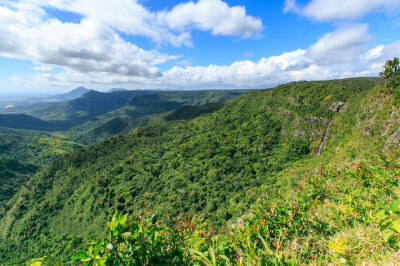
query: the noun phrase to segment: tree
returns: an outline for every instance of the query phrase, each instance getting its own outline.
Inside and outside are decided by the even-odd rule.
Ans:
[[[392,60],[387,60],[384,66],[384,70],[380,73],[380,76],[384,78],[387,86],[388,87],[393,90],[400,84],[400,75],[399,58],[396,57]]]

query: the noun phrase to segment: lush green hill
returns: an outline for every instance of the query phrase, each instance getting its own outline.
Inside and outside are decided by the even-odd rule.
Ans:
[[[178,92],[170,91],[166,92],[154,91],[148,91],[146,94],[134,96],[122,107],[104,114],[93,117],[88,121],[79,125],[62,132],[73,140],[86,145],[90,145],[96,143],[100,140],[105,138],[114,136],[118,134],[127,133],[140,126],[144,126],[164,120],[166,112],[176,109],[182,106],[187,106],[176,111],[181,114],[185,113],[186,119],[192,118],[206,112],[210,112],[209,107],[194,107],[196,106],[210,104],[216,104],[242,95],[245,91],[241,90],[237,91],[228,91],[188,91]],[[190,110],[190,117],[187,114]]]
[[[116,212],[107,226],[108,238],[98,241],[91,240],[86,247],[76,249],[72,258],[72,264],[101,263],[108,265],[397,265],[400,235],[399,223],[400,213],[400,203],[398,194],[399,182],[400,153],[397,149],[384,152],[376,152],[366,161],[350,164],[340,168],[325,168],[303,176],[297,176],[298,185],[283,194],[279,194],[272,200],[267,193],[262,194],[254,205],[240,218],[228,222],[227,226],[218,233],[196,216],[172,216],[167,214],[155,221],[149,209],[136,217],[129,216]]]
[[[62,121],[84,121],[91,117],[100,115],[111,111],[120,108],[130,100],[133,96],[148,93],[145,91],[128,91],[108,93],[103,93],[95,91],[89,91],[89,92],[74,100],[65,103],[61,103],[55,106],[30,112],[30,114],[43,120]]]
[[[298,177],[303,173],[319,167],[364,157],[366,152],[399,143],[397,129],[399,109],[393,104],[393,96],[376,85],[382,81],[376,78],[364,78],[318,82],[300,82],[283,85],[271,90],[253,91],[228,102],[218,111],[187,121],[171,121],[158,123],[135,130],[132,134],[118,136],[104,141],[91,147],[68,154],[57,159],[30,180],[6,206],[0,222],[0,236],[22,254],[28,256],[51,255],[61,259],[75,249],[81,238],[92,234],[102,236],[107,219],[116,209],[131,214],[135,214],[149,204],[156,215],[185,213],[199,215],[212,224],[222,226],[226,221],[238,216],[249,209],[263,191],[272,198],[278,197],[277,188],[281,191],[289,190],[299,182]],[[331,125],[321,156],[315,156],[330,121]]]
[[[46,122],[42,120],[28,115],[22,114],[0,114],[0,126],[2,127],[6,127],[18,129],[40,130],[51,130],[52,126],[51,123]]]
[[[0,159],[0,205],[2,205],[13,196],[18,188],[27,180],[29,176],[34,174],[37,170],[39,166],[32,164],[24,163],[18,160],[5,157],[1,156]]]
[[[82,145],[72,142],[62,135],[40,131],[34,131],[13,129],[0,127],[0,213],[3,210],[5,202],[11,198],[24,182],[28,180],[32,176],[42,167],[57,157],[61,155],[83,147]]]

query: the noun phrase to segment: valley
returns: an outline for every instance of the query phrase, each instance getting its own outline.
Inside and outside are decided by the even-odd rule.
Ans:
[[[293,189],[302,185],[302,176],[307,176],[315,169],[341,167],[367,159],[378,149],[390,149],[400,143],[396,127],[400,121],[399,110],[392,95],[383,87],[381,78],[355,78],[340,80],[290,83],[268,90],[249,91],[240,96],[241,92],[179,92],[151,93],[146,91],[116,92],[106,95],[92,91],[75,100],[28,113],[44,121],[81,121],[81,125],[75,125],[58,133],[33,131],[22,129],[3,128],[8,137],[20,134],[22,138],[32,138],[27,146],[34,148],[46,138],[43,150],[34,149],[33,158],[43,158],[43,151],[48,155],[49,164],[23,165],[4,159],[4,165],[16,165],[5,173],[14,179],[5,188],[12,187],[16,193],[9,195],[0,211],[0,235],[4,252],[0,254],[2,260],[18,263],[34,257],[48,256],[47,261],[69,261],[77,246],[84,245],[89,236],[99,238],[105,237],[106,222],[116,210],[134,217],[148,208],[161,221],[167,212],[169,217],[186,215],[200,219],[220,231],[258,204],[261,195],[267,195],[268,200],[274,204],[287,200]],[[101,101],[111,96],[104,109],[91,108],[91,100]],[[27,255],[16,260],[9,257],[6,246]],[[123,100],[122,94],[132,94],[131,100]],[[66,142],[76,146],[65,146]]]

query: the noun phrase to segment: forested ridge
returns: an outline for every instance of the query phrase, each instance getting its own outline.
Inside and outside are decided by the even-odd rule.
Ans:
[[[182,107],[160,116],[149,125],[58,157],[28,180],[0,212],[0,262],[19,263],[44,256],[43,263],[67,262],[76,263],[81,260],[102,265],[125,264],[156,264],[189,265],[198,263],[208,265],[223,264],[309,263],[321,260],[327,262],[361,262],[363,250],[347,249],[354,240],[338,237],[353,230],[378,230],[379,223],[366,222],[370,211],[379,212],[378,202],[385,208],[395,199],[392,192],[398,186],[393,177],[397,170],[397,153],[385,154],[376,150],[384,151],[399,143],[397,124],[400,119],[395,97],[380,78],[357,78],[342,80],[288,83],[269,90],[256,90],[224,103],[193,107]],[[379,244],[380,255],[370,259],[376,262],[390,262],[392,249],[391,241],[398,238],[395,229],[391,239]],[[332,124],[320,157],[315,155],[330,121]],[[349,193],[352,186],[357,186],[359,194]],[[89,240],[107,238],[105,242]],[[389,253],[385,254],[383,247],[389,247]],[[373,160],[379,162],[376,169],[373,165]],[[15,258],[12,251],[21,255]]]

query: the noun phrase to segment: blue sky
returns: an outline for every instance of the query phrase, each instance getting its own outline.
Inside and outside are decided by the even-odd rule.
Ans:
[[[207,0],[185,1],[161,0],[53,0],[49,1],[31,0],[6,1],[0,2],[0,96],[54,94],[64,92],[80,86],[101,90],[117,87],[132,89],[163,88],[186,89],[266,88],[290,81],[301,80],[316,80],[377,75],[384,61],[395,56],[400,56],[400,0],[348,0],[339,5],[333,0],[293,0],[279,1]]]

